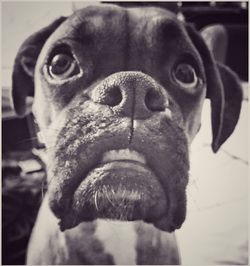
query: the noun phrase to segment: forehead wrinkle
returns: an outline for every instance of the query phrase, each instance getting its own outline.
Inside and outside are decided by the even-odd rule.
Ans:
[[[96,34],[100,29],[102,27],[105,25],[104,21],[101,16],[100,16],[93,14],[86,14],[85,16],[83,12],[75,11],[66,21],[66,23],[63,23],[59,30],[60,30],[60,34],[59,36],[60,38],[59,43],[61,39],[62,40],[70,40],[77,41],[83,44],[92,44],[94,40]]]
[[[183,23],[179,21],[175,18],[169,17],[162,15],[159,16],[154,18],[146,24],[148,24],[147,28],[151,43],[153,43],[153,46],[158,47],[159,44],[163,50],[165,47],[165,51],[168,49],[173,49],[177,52],[178,51],[182,52],[184,51],[187,53],[192,54],[197,61],[201,64],[201,59],[197,51],[185,29],[185,27]]]
[[[106,34],[110,37],[112,35],[120,35],[123,30],[124,25],[125,21],[125,16],[126,14],[124,10],[123,12],[116,10],[106,10],[108,11],[103,13],[97,12],[87,12],[85,15],[85,12],[75,12],[73,17],[72,15],[68,20],[69,24],[68,27],[70,28],[65,30],[76,40],[78,40],[84,44],[91,44],[98,39],[105,38]],[[120,25],[120,30],[119,32],[116,25]]]
[[[173,19],[172,17],[162,16],[163,15],[156,17],[153,18],[149,21],[147,21],[147,27],[149,32],[151,36],[157,34],[159,37],[164,36],[165,36],[171,40],[177,40],[181,37],[185,35],[184,31],[181,24],[177,19]]]
[[[163,41],[163,37],[165,36],[165,40],[168,39],[168,41],[178,41],[180,35],[183,35],[183,30],[181,24],[172,13],[165,10],[160,9],[156,8],[146,8],[141,10],[136,8],[128,10],[132,16],[135,23],[136,32],[146,39],[144,40],[153,46],[159,41]]]
[[[85,19],[84,19],[76,13],[76,16],[73,17],[73,19],[68,21],[70,23],[66,26],[68,27],[67,31],[68,39],[72,39],[80,42],[83,44],[88,44],[92,42],[93,40],[93,36],[91,35],[91,31],[89,25],[89,21],[88,21]]]

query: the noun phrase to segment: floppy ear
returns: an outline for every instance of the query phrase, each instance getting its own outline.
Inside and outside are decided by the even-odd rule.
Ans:
[[[239,79],[235,73],[221,63],[216,62],[212,51],[215,51],[215,55],[219,61],[223,61],[223,59],[218,51],[224,50],[215,46],[226,44],[222,41],[224,40],[218,41],[218,35],[220,32],[215,26],[214,30],[209,29],[209,36],[206,31],[200,34],[194,28],[187,24],[187,30],[189,35],[200,55],[204,64],[207,82],[207,96],[211,101],[211,111],[212,133],[213,137],[212,146],[213,151],[217,152],[220,147],[233,132],[238,120],[241,108],[242,94],[242,88]]]
[[[45,42],[51,34],[66,18],[64,17],[60,17],[48,26],[33,34],[24,41],[19,50],[15,58],[14,67],[12,75],[12,96],[15,112],[20,116],[24,116],[26,109],[26,96],[34,96],[34,71],[37,59],[43,46]]]

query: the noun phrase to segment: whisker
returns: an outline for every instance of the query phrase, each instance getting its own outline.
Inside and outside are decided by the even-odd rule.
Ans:
[[[106,197],[113,207],[115,207],[115,205],[110,198],[108,194],[109,194],[107,190],[106,188],[106,190],[105,193],[106,191],[105,195]],[[112,188],[111,192],[112,190],[113,196],[115,193],[113,189]]]
[[[95,206],[97,211],[99,211],[99,209],[97,201],[98,191],[96,191],[94,196],[94,200]]]

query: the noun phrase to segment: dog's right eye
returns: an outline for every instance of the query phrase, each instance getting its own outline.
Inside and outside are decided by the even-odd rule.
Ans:
[[[176,82],[183,87],[188,89],[196,86],[198,82],[198,78],[195,70],[192,66],[192,65],[184,63],[180,63],[182,64],[178,64],[175,69],[173,75]]]
[[[55,79],[66,79],[79,73],[79,68],[77,63],[73,56],[66,54],[56,54],[51,60],[48,68],[50,76]]]

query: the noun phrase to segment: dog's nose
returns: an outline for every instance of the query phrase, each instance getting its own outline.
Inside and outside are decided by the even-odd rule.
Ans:
[[[124,116],[133,116],[134,119],[145,119],[149,117],[156,112],[164,111],[168,104],[168,100],[165,92],[161,86],[153,79],[149,76],[143,73],[139,72],[120,72],[110,76],[107,78],[92,91],[91,97],[94,102],[112,107],[115,111]]]

